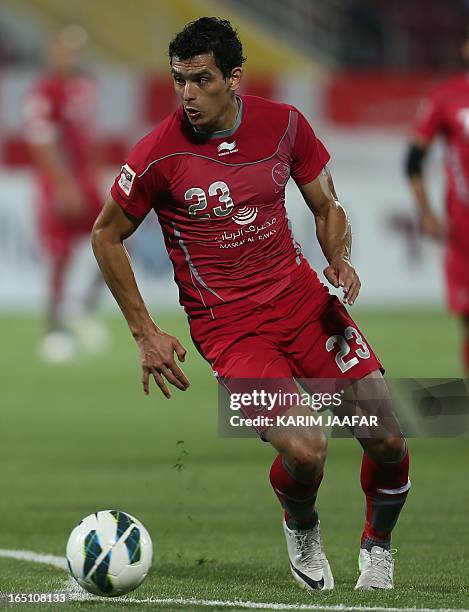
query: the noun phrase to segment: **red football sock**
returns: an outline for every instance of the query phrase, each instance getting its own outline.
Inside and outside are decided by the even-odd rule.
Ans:
[[[465,372],[469,374],[469,337],[465,337],[464,339],[463,348],[463,355]]]
[[[285,519],[291,526],[292,522],[296,528],[310,528],[316,523],[317,519],[315,504],[318,489],[322,479],[322,474],[312,482],[306,483],[299,481],[287,470],[281,456],[278,455],[272,465],[270,472],[270,482],[285,512]]]
[[[404,504],[410,487],[410,482],[408,478],[409,470],[409,454],[407,450],[405,456],[399,462],[378,463],[372,459],[364,452],[361,469],[361,484],[366,497],[366,515],[365,526],[361,540],[361,547],[370,550],[375,545],[390,549],[391,534]]]

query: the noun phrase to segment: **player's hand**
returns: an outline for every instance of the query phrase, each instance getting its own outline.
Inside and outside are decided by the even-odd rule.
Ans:
[[[178,339],[160,330],[156,326],[149,330],[141,337],[136,340],[140,351],[142,371],[142,382],[145,395],[149,395],[149,380],[151,375],[164,395],[169,399],[171,395],[166,383],[167,381],[179,389],[184,391],[188,388],[190,383],[181,369],[175,361],[174,352],[182,363],[185,360],[186,350]]]
[[[338,258],[331,261],[329,266],[324,269],[324,274],[326,278],[334,287],[343,289],[343,303],[346,304],[353,305],[359,293],[361,287],[361,283],[357,273],[353,266],[346,260],[342,258]]]
[[[64,178],[56,186],[56,193],[55,204],[56,210],[61,217],[66,220],[76,220],[81,218],[85,209],[85,204],[83,196],[75,182],[71,179]]]
[[[421,228],[423,233],[428,236],[434,239],[440,241],[445,239],[446,233],[446,228],[443,222],[437,217],[433,213],[429,213],[422,216],[421,219]]]

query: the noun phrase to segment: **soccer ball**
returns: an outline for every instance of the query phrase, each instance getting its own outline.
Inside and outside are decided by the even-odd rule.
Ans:
[[[153,549],[151,538],[142,523],[127,513],[115,510],[105,510],[87,516],[72,530],[67,544],[66,555],[70,573],[82,587],[93,594],[108,597],[120,596],[138,587],[144,580],[151,566]]]

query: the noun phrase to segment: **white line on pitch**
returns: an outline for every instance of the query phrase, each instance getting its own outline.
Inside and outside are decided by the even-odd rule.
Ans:
[[[362,612],[469,612],[467,609],[437,608],[427,608],[405,607],[401,608],[385,607],[347,606],[342,604],[334,605],[308,604],[291,604],[244,601],[209,600],[186,598],[142,598],[128,597],[110,598],[92,597],[77,585],[73,579],[67,582],[66,589],[71,599],[79,599],[88,598],[92,600],[98,600],[104,603],[110,599],[115,602],[170,605],[181,605],[207,607],[230,607],[250,609],[279,610],[324,610],[334,612],[351,612],[355,610]],[[16,550],[0,549],[0,557],[4,557],[50,565],[63,570],[67,570],[67,563],[65,558],[53,555],[44,554],[23,550]]]
[[[67,570],[67,563],[65,558],[53,555],[36,553],[31,551],[21,550],[16,550],[0,549],[0,557],[4,557],[50,565],[51,565],[60,569]]]
[[[469,612],[464,609],[453,609],[447,608],[443,609],[425,608],[401,608],[383,607],[349,606],[342,604],[333,605],[311,604],[292,604],[272,603],[235,600],[231,601],[217,600],[207,600],[176,598],[171,598],[163,599],[151,597],[147,598],[122,597],[115,600],[121,602],[133,603],[173,605],[187,605],[209,607],[230,607],[252,609],[279,610],[321,610],[343,612],[349,612],[357,610],[361,612]]]

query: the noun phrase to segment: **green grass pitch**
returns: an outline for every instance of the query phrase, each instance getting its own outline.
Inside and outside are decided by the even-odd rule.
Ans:
[[[413,488],[392,542],[397,549],[394,592],[355,593],[353,588],[357,575],[357,558],[364,506],[359,481],[360,450],[354,440],[331,440],[325,478],[318,500],[326,548],[338,587],[333,592],[310,595],[298,589],[290,576],[278,504],[271,491],[267,475],[274,451],[256,439],[221,439],[217,437],[217,386],[210,371],[192,346],[183,316],[165,316],[158,320],[165,329],[181,338],[189,350],[185,370],[193,384],[187,394],[174,391],[172,401],[165,400],[154,387],[149,397],[142,396],[137,351],[122,319],[110,318],[113,346],[101,356],[85,357],[72,365],[53,367],[42,365],[34,355],[41,325],[37,318],[4,317],[0,319],[1,354],[0,463],[0,547],[63,555],[68,534],[78,520],[97,509],[118,508],[137,516],[146,526],[154,540],[155,560],[150,576],[134,596],[232,601],[237,599],[273,603],[392,607],[469,608],[469,439],[410,440]],[[460,376],[458,325],[444,313],[419,311],[391,312],[358,312],[357,321],[386,366],[389,376],[432,377]],[[0,592],[47,592],[61,588],[68,576],[58,569],[36,563],[0,558]],[[144,604],[91,601],[59,604],[47,608],[84,611],[133,609]],[[150,608],[195,609],[193,604],[177,605],[173,603]],[[12,610],[26,607],[13,603]]]

